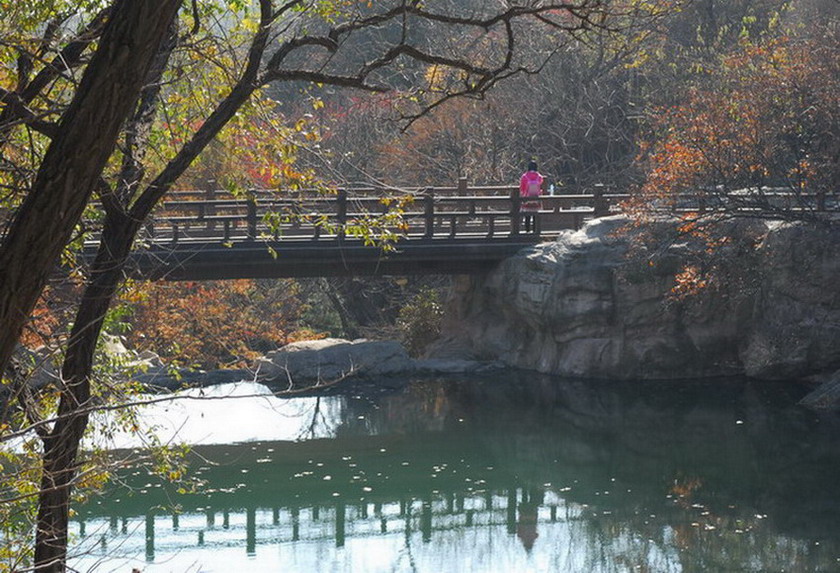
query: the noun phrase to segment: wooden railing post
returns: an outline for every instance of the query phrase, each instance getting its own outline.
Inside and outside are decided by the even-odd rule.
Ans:
[[[257,210],[256,199],[253,198],[247,202],[247,213],[246,217],[247,223],[247,238],[254,241],[257,237]]]
[[[609,205],[608,201],[604,195],[604,188],[603,184],[595,184],[593,191],[593,197],[594,195],[593,204],[594,216],[596,218],[605,216],[609,214]]]
[[[204,219],[206,217],[211,217],[206,222],[205,227],[207,230],[211,230],[215,228],[215,221],[211,218],[216,215],[215,208],[212,203],[205,209],[203,204],[200,214],[200,219]],[[215,188],[216,182],[214,179],[207,179],[205,182],[205,200],[211,202],[216,199],[216,192]]]
[[[468,182],[466,176],[461,176],[458,180],[458,196],[466,196],[468,191]]]
[[[338,228],[336,239],[340,242],[343,241],[345,237],[345,229],[347,221],[347,189],[339,189],[337,196],[336,216]]]
[[[511,190],[510,196],[511,202],[510,216],[511,220],[511,236],[516,238],[520,234],[521,212],[521,200],[518,187],[516,187]]]
[[[425,225],[424,238],[428,239],[432,239],[434,235],[434,225],[435,221],[434,210],[434,188],[426,188],[423,195],[424,199],[424,215]]]

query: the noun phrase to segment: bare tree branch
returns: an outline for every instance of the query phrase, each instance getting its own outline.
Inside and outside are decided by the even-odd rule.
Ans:
[[[108,17],[112,13],[109,6],[98,13],[75,39],[62,49],[50,62],[46,62],[43,68],[31,81],[27,81],[28,74],[20,76],[15,100],[11,100],[4,96],[2,100],[15,104],[6,106],[0,114],[0,135],[4,133],[25,115],[26,106],[45,90],[50,83],[66,71],[77,67],[83,63],[82,57],[85,51],[101,34]],[[45,35],[45,41],[49,36],[49,25]]]

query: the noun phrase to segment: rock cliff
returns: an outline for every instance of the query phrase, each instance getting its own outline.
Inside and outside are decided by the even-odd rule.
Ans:
[[[747,287],[743,280],[720,289],[677,301],[671,294],[675,272],[687,255],[685,245],[673,245],[655,266],[647,268],[627,256],[629,243],[618,231],[626,221],[613,217],[591,222],[579,231],[563,233],[556,241],[535,246],[505,261],[489,275],[457,278],[441,340],[432,348],[431,355],[500,360],[508,365],[562,375],[607,378],[681,378],[743,374],[766,379],[803,377],[840,369],[840,297],[835,286],[840,284],[840,231],[812,228],[799,224],[744,223],[733,225],[733,233],[749,234],[757,245],[743,261],[743,275],[751,277]],[[739,252],[730,253],[729,266],[739,267]]]

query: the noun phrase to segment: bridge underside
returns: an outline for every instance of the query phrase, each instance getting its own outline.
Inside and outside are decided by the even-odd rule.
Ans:
[[[226,247],[217,243],[179,243],[175,246],[153,245],[146,249],[135,251],[131,256],[128,266],[131,275],[138,278],[175,281],[192,280],[217,280],[251,278],[280,278],[375,275],[474,274],[489,271],[504,259],[537,242],[536,236],[524,236],[516,239],[476,240],[460,238],[443,241],[407,241],[396,244],[396,252],[386,252],[379,248],[348,240],[327,245],[322,242],[300,241],[252,242],[248,244],[237,243],[234,247]]]

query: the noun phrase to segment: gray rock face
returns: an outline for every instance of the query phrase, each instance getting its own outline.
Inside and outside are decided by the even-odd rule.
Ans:
[[[565,233],[555,242],[535,246],[508,260],[488,276],[459,278],[441,338],[431,355],[500,360],[509,365],[562,375],[611,378],[676,378],[744,374],[765,378],[788,378],[840,366],[840,304],[834,287],[840,280],[839,233],[786,225],[770,229],[760,224],[759,268],[764,268],[764,280],[750,292],[700,296],[677,302],[670,294],[682,254],[680,245],[671,249],[665,259],[674,263],[641,270],[631,268],[627,255],[628,243],[613,234],[625,221],[616,217],[594,221],[579,231]],[[741,224],[739,232],[756,234],[756,223]]]
[[[370,377],[419,374],[444,374],[478,372],[501,367],[500,363],[488,363],[459,359],[443,359],[413,360],[397,341],[348,340],[328,338],[320,340],[291,343],[258,359],[255,365],[257,379],[277,383],[287,383],[291,386],[302,386],[332,382],[349,376]]]
[[[782,225],[770,231],[760,247],[763,270],[762,288],[754,303],[750,332],[741,355],[746,373],[753,377],[778,379],[802,377],[828,370],[836,370],[840,362],[840,245],[840,234],[835,230],[807,227],[800,225]]]
[[[258,380],[288,380],[292,385],[328,382],[353,374],[372,376],[388,375],[413,370],[413,362],[401,345],[393,341],[370,341],[364,340],[352,341],[328,338],[320,340],[296,342],[269,353],[258,360],[256,366]]]

